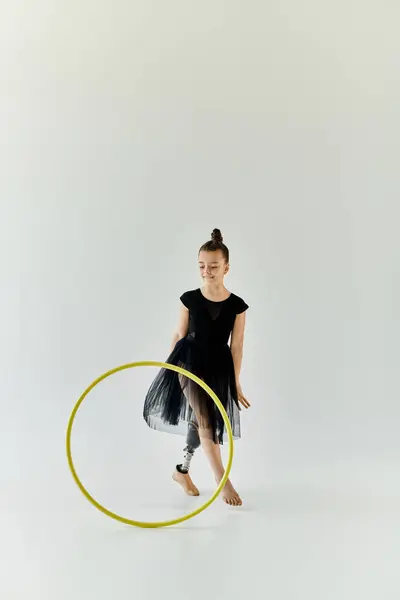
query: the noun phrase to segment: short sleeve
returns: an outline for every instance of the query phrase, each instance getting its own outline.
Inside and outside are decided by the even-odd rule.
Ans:
[[[191,307],[191,293],[189,292],[185,292],[180,296],[180,300],[187,309],[190,309]]]
[[[240,314],[246,311],[249,307],[249,306],[242,298],[238,297],[237,296],[235,306],[235,310],[236,314]]]

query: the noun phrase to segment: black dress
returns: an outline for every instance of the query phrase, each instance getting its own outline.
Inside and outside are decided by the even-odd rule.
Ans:
[[[226,410],[232,428],[234,440],[240,438],[240,419],[233,359],[228,343],[234,326],[236,315],[246,311],[248,306],[243,299],[232,293],[226,300],[215,302],[205,298],[199,288],[184,293],[180,299],[189,311],[189,324],[187,336],[177,342],[166,362],[182,367],[205,381],[216,394]],[[185,435],[189,424],[194,423],[198,429],[202,429],[202,434],[213,439],[217,443],[222,443],[226,436],[225,425],[219,410],[212,399],[203,388],[185,376],[168,369],[161,369],[153,381],[146,395],[143,413],[144,418],[149,427],[161,431]]]

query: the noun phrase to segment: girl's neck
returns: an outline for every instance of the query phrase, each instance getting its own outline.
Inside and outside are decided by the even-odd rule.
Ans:
[[[211,300],[223,300],[230,296],[230,292],[226,289],[223,283],[219,284],[204,284],[201,290],[202,294],[207,298]]]

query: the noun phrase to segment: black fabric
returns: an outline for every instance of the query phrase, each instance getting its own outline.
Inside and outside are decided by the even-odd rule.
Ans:
[[[189,327],[187,336],[178,341],[166,362],[182,367],[206,382],[217,395],[227,412],[235,439],[240,438],[240,419],[233,361],[231,351],[228,343],[237,315],[248,309],[248,305],[241,298],[232,293],[225,301],[215,302],[206,299],[199,288],[184,293],[181,297],[181,302],[189,309]],[[192,423],[201,430],[201,435],[206,435],[221,444],[226,437],[225,425],[219,411],[211,397],[195,382],[186,377],[168,369],[162,369],[156,376],[147,393],[144,404],[143,416],[149,427],[162,431],[186,435],[188,425]]]

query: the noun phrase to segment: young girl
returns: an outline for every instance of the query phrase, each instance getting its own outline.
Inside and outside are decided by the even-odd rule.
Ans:
[[[243,394],[239,379],[242,359],[245,325],[245,312],[248,307],[244,300],[227,290],[224,284],[224,278],[229,269],[229,251],[224,243],[219,229],[214,229],[210,240],[200,248],[198,258],[202,287],[184,293],[181,297],[180,317],[167,362],[182,367],[205,381],[216,394],[225,408],[231,424],[234,439],[240,438],[240,405],[246,408],[251,406]],[[207,457],[218,485],[225,473],[221,457],[220,445],[226,437],[225,425],[222,417],[212,398],[196,383],[188,378],[168,369],[162,369],[157,375],[147,393],[144,405],[144,418],[150,428],[186,435],[186,444],[183,463],[176,466],[173,479],[180,484],[188,495],[197,496],[199,492],[189,474],[190,463],[196,449],[201,445]],[[222,491],[222,498],[227,504],[235,506],[242,505],[242,501],[229,480]]]

